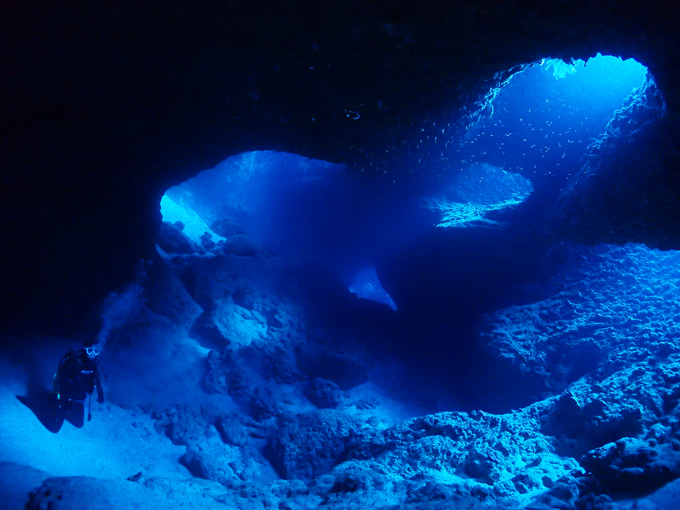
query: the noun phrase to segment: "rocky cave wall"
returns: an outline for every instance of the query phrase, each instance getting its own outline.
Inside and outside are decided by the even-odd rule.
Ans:
[[[300,0],[282,3],[255,1],[221,3],[170,1],[143,4],[117,1],[38,2],[4,4],[0,17],[2,73],[1,206],[3,220],[2,309],[10,323],[68,330],[93,313],[102,295],[130,280],[137,258],[151,256],[160,221],[158,202],[164,190],[236,153],[260,149],[286,151],[366,170],[367,179],[387,178],[408,187],[410,178],[425,178],[437,165],[433,139],[415,151],[416,142],[443,128],[452,139],[478,101],[516,66],[547,57],[586,58],[598,52],[636,58],[650,69],[663,94],[671,120],[680,109],[679,5],[669,2],[611,1],[508,2],[504,0],[363,2],[321,3]],[[668,221],[680,195],[677,156],[670,153],[650,183],[644,179],[635,186],[663,188],[663,193],[647,194],[654,203],[654,222],[635,221],[632,232],[645,231],[645,242],[678,248],[676,224]],[[601,232],[612,232],[607,241],[626,242],[631,234],[631,217],[613,216],[588,238],[592,243],[602,239]],[[669,144],[677,146],[677,131],[669,130]]]

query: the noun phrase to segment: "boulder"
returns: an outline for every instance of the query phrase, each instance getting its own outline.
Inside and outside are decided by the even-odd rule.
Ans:
[[[256,311],[251,311],[236,304],[229,298],[225,298],[216,301],[212,311],[202,316],[195,325],[194,332],[217,345],[226,347],[231,350],[237,351],[243,348],[262,342],[267,337],[267,328],[266,319]]]
[[[633,438],[624,438],[614,443],[610,443],[589,452],[581,459],[581,463],[590,474],[597,480],[604,491],[620,492],[624,490],[629,494],[640,495],[651,493],[667,483],[680,477],[680,443],[676,440],[663,444],[659,444],[654,440],[649,441]]]
[[[144,294],[146,305],[152,312],[166,317],[176,324],[181,325],[187,332],[203,310],[192,298],[179,278],[164,264],[155,264],[150,274],[150,281],[145,285]]]
[[[241,459],[238,450],[234,451],[231,447],[224,445],[223,451],[218,453],[215,449],[209,450],[202,446],[194,445],[188,447],[186,453],[180,458],[180,462],[196,477],[212,480],[225,485],[236,482],[238,478],[229,463]]]
[[[196,408],[185,405],[169,408],[163,411],[154,413],[155,422],[154,427],[158,433],[163,433],[176,445],[191,445],[202,441],[211,435],[210,428],[211,417],[205,417],[205,412]]]
[[[341,402],[343,398],[342,394],[338,385],[331,381],[320,378],[314,378],[308,384],[304,391],[305,396],[315,405],[319,408],[336,408]]]
[[[162,222],[160,228],[159,234],[156,242],[162,250],[170,254],[177,254],[184,255],[196,253],[204,253],[205,249],[195,243],[182,232],[182,227],[174,223],[166,222]]]
[[[358,421],[338,411],[326,409],[302,413],[282,419],[279,429],[270,440],[267,450],[270,461],[281,477],[287,479],[298,479],[309,482],[332,469],[342,458],[351,439],[361,427]]]

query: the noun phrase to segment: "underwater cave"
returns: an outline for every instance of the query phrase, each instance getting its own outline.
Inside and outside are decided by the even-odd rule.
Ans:
[[[645,67],[633,60],[599,55],[585,61],[544,60],[524,67],[487,94],[480,108],[472,112],[466,129],[450,137],[444,127],[433,140],[423,140],[407,150],[419,155],[439,144],[440,156],[433,176],[408,181],[408,192],[387,179],[372,184],[369,188],[345,167],[286,153],[252,152],[235,156],[166,191],[161,201],[162,227],[156,250],[171,265],[178,264],[190,288],[205,287],[203,262],[196,268],[185,267],[196,253],[210,260],[211,271],[227,271],[235,257],[252,256],[268,251],[304,264],[315,264],[329,289],[306,282],[304,308],[325,323],[328,331],[373,352],[403,365],[397,373],[409,373],[407,385],[423,387],[420,405],[429,411],[474,410],[504,412],[561,391],[601,361],[597,356],[562,366],[557,386],[552,375],[541,378],[523,368],[521,377],[507,373],[496,352],[489,356],[489,314],[535,299],[545,298],[558,270],[578,247],[543,238],[550,226],[532,221],[556,203],[559,195],[601,144],[616,148],[621,129],[632,131],[662,115],[663,103],[648,90],[656,88]],[[224,298],[245,316],[253,311],[251,301],[244,311],[239,296],[257,291],[229,288],[219,301],[204,297],[205,289],[189,290],[204,311],[192,333],[205,347],[229,341],[226,333],[216,334],[215,315]],[[364,298],[390,306],[396,315],[364,302]],[[633,113],[629,106],[642,104],[644,114]],[[340,283],[351,293],[363,299],[353,300]]]
[[[429,510],[449,508],[675,509],[680,487],[680,214],[678,91],[671,85],[677,48],[665,60],[656,55],[680,11],[630,10],[605,2],[596,8],[521,5],[513,15],[502,2],[461,2],[427,7],[407,1],[391,7],[346,5],[295,10],[273,5],[267,16],[237,2],[226,6],[162,4],[141,8],[133,18],[103,5],[81,12],[15,10],[10,17],[20,28],[54,26],[46,44],[22,49],[44,59],[12,58],[13,77],[40,86],[11,88],[22,114],[9,110],[5,153],[20,172],[2,177],[8,222],[7,323],[1,346],[0,505],[11,509],[218,508],[258,509],[365,508]],[[92,33],[90,15],[106,28]],[[542,34],[548,19],[556,35]]]

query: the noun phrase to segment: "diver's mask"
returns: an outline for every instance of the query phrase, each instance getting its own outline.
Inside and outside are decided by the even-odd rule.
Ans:
[[[90,360],[94,360],[101,352],[101,351],[100,347],[96,346],[92,346],[90,347],[86,347],[85,350],[87,355]]]

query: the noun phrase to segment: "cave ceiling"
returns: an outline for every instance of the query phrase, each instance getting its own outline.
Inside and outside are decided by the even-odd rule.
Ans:
[[[633,57],[648,67],[664,96],[671,121],[680,110],[680,3],[659,1],[424,1],[420,0],[320,2],[303,1],[151,2],[99,1],[39,2],[8,2],[1,8],[0,73],[2,136],[0,140],[3,250],[2,289],[3,311],[18,322],[46,324],[77,319],[106,292],[129,281],[136,259],[150,255],[160,222],[159,201],[164,190],[237,153],[254,150],[278,150],[346,165],[370,179],[408,180],[410,175],[426,175],[430,156],[426,148],[416,155],[408,150],[420,139],[445,128],[452,137],[488,92],[520,66],[545,58],[587,58],[599,53]],[[649,224],[626,215],[621,237],[611,236],[606,241],[634,240],[680,248],[675,221],[665,221],[676,210],[680,188],[676,157],[656,163],[653,197],[663,197],[652,209]],[[678,147],[677,131],[667,127],[665,145]],[[608,232],[610,220],[601,220],[600,230]],[[595,232],[586,239],[591,242],[605,239]],[[642,194],[648,183],[635,181]]]

